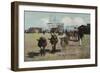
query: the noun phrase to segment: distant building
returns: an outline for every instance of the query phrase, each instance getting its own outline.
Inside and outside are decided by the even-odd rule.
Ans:
[[[48,23],[48,25],[50,32],[54,32],[59,33],[61,32],[62,33],[64,29],[64,24],[62,23]]]
[[[31,27],[27,30],[25,30],[25,33],[41,33],[42,32],[42,28],[36,27]]]
[[[47,23],[49,29],[47,29],[51,32],[56,32],[57,33],[61,32],[62,33],[64,29],[64,23],[59,22],[59,21],[56,16],[50,15],[49,19],[49,23]]]

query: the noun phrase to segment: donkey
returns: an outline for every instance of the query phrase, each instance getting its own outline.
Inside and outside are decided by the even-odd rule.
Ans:
[[[38,47],[40,47],[40,52],[41,56],[45,56],[45,48],[47,45],[47,41],[45,37],[40,37],[38,41]]]

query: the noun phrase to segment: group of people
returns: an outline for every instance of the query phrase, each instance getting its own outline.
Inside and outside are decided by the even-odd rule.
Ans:
[[[82,41],[81,43],[84,33],[81,31],[83,30],[78,29],[80,30],[71,32],[65,31],[65,33],[62,33],[64,34],[59,37],[60,40],[60,44],[63,50],[66,50],[66,46],[68,45],[68,41],[73,39],[70,39],[74,37],[75,37],[78,42],[79,40],[80,44],[81,45],[82,45]],[[40,52],[41,56],[44,56],[45,54],[45,49],[47,45],[47,40],[45,37],[41,36],[38,40],[38,47],[40,47]],[[52,47],[51,53],[55,53],[56,51],[56,46],[59,40],[58,39],[58,35],[57,37],[56,33],[49,33],[51,34],[51,38],[48,39],[49,40]]]
[[[41,36],[38,40],[38,47],[40,47],[40,52],[41,56],[45,55],[45,48],[47,45],[47,40],[45,37]],[[58,43],[58,39],[56,34],[55,33],[51,33],[51,38],[48,39],[50,41],[52,48],[52,49],[51,53],[55,53],[56,49],[56,44]]]

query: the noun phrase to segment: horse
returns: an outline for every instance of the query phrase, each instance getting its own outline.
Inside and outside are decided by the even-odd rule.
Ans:
[[[40,37],[38,40],[38,47],[40,47],[40,52],[41,56],[45,56],[45,48],[47,45],[47,41],[45,37]]]
[[[51,33],[51,38],[49,39],[52,47],[52,51],[50,52],[55,53],[56,51],[56,46],[58,42],[58,39],[56,34],[55,33]]]
[[[62,50],[61,50],[64,54],[63,53],[64,57],[66,55],[66,51],[68,43],[68,38],[69,37],[65,36],[61,38],[60,39],[60,44],[62,48]]]
[[[64,53],[63,56],[67,55],[66,54],[66,50],[69,43],[68,44],[69,38],[69,34],[66,30],[65,34],[64,32],[63,35],[59,37],[60,39],[60,44],[62,48],[62,50],[60,50]]]

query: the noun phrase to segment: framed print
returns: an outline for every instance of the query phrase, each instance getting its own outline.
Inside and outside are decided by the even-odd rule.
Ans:
[[[58,4],[41,3],[23,2],[12,2],[11,5],[11,69],[14,71],[18,71],[35,70],[54,69],[66,68],[70,68],[83,67],[97,66],[97,7],[95,6],[86,6],[78,5]]]

